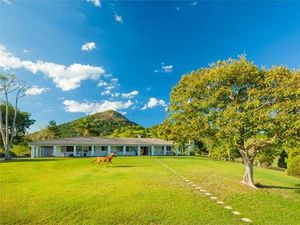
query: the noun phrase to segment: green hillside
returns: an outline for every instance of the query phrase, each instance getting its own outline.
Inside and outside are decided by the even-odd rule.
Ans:
[[[76,120],[61,124],[56,127],[57,132],[56,137],[69,137],[82,135],[91,136],[107,136],[112,134],[115,129],[124,127],[133,126],[139,126],[139,125],[131,121],[124,116],[120,113],[112,110],[101,112],[90,115],[80,118]],[[51,139],[55,137],[48,129],[43,129],[43,130],[35,132],[29,135],[28,134],[29,139],[34,140],[40,140]]]
[[[85,122],[85,123],[90,123],[91,130],[91,134],[93,135],[100,136],[106,136],[112,134],[115,129],[121,127],[134,125],[138,125],[137,124],[129,120],[124,116],[121,113],[111,110],[107,111],[94,114],[69,122],[62,124],[58,126],[60,135],[61,137],[65,137],[76,136],[81,135],[80,129],[80,125]],[[86,125],[89,126],[88,124]]]

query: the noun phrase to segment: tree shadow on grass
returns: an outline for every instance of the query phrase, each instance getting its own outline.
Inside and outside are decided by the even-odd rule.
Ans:
[[[139,166],[125,165],[113,165],[112,168],[114,167],[117,168],[115,167],[121,168],[125,168],[138,167],[147,167],[148,165]]]
[[[282,186],[268,185],[258,184],[260,183],[256,184],[257,187],[261,189],[281,189],[294,190],[298,193],[300,193],[300,184],[296,184],[296,188],[295,186],[293,187]]]
[[[19,163],[34,162],[42,162],[51,161],[49,162],[54,161],[52,162],[56,161],[61,160],[63,159],[50,158],[46,158],[34,159],[28,159],[22,158],[24,159],[16,159],[4,160],[0,160],[0,164],[3,163],[12,163],[19,162],[17,163],[21,162]]]

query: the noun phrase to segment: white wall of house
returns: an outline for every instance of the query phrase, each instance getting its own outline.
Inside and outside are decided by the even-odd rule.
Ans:
[[[57,145],[53,146],[31,146],[32,157],[52,157],[50,156],[59,157],[66,157],[73,156],[78,157],[105,156],[112,152],[116,153],[117,156],[138,156],[143,154],[143,148],[147,148],[146,155],[151,156],[171,155],[174,154],[175,156],[175,148],[172,146],[130,146],[126,145],[102,146],[99,145],[95,146],[74,145],[70,146],[62,146]]]

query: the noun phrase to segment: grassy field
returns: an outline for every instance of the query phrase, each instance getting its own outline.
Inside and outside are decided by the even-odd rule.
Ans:
[[[244,169],[241,164],[191,157],[119,157],[114,160],[114,165],[110,167],[100,166],[96,167],[89,158],[79,159],[41,159],[5,162],[0,162],[0,188],[1,192],[0,209],[0,224],[144,224],[184,224],[188,225],[197,224],[236,224],[247,224],[240,219],[246,217],[252,220],[252,224],[296,225],[300,223],[300,180],[295,178],[286,176],[284,172],[255,168],[255,181],[261,184],[262,188],[258,190],[251,189],[239,183]],[[242,214],[238,216],[195,189],[165,167],[162,163],[172,168],[209,192]]]

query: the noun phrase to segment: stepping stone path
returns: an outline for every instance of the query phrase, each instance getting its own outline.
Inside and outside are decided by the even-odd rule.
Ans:
[[[245,218],[240,219],[245,222],[251,223],[253,221],[249,220],[251,219]]]
[[[193,182],[186,178],[175,170],[163,163],[160,164],[172,172],[176,175],[177,175],[186,182],[186,183],[194,188],[199,191],[204,193],[204,195],[209,197],[210,199],[215,200],[216,203],[222,205],[224,205],[224,202],[217,199],[217,197],[211,196],[212,194],[203,189],[201,189],[198,185],[193,183]],[[241,221],[248,223],[252,223],[252,221],[248,218],[244,218],[246,217],[240,219],[243,220]],[[238,211],[232,211],[232,215],[233,214],[238,216],[242,214]],[[228,210],[232,210],[233,209],[232,207],[227,205],[223,207]]]

